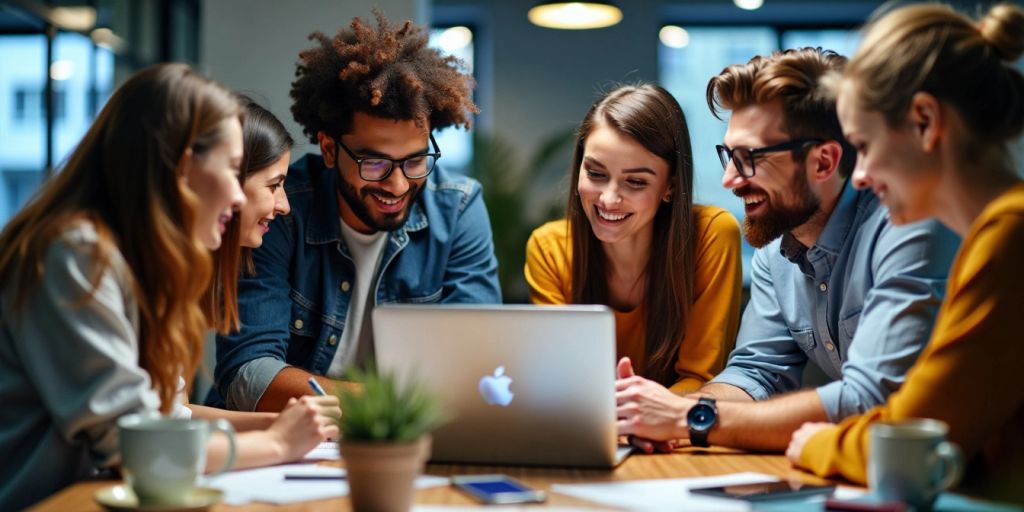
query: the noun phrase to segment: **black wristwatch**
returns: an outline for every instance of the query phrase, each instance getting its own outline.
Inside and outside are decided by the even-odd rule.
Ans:
[[[687,414],[687,421],[689,432],[689,438],[692,446],[699,447],[708,447],[707,437],[709,432],[717,422],[718,418],[718,413],[715,400],[711,398],[700,398],[696,404],[690,408]]]

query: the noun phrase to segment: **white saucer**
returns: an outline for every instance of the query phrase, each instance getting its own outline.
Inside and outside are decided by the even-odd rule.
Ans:
[[[95,501],[109,511],[114,512],[196,512],[205,510],[222,501],[224,492],[219,489],[206,487],[196,487],[187,502],[179,505],[162,505],[140,506],[138,499],[131,488],[120,484],[98,490],[94,496]]]

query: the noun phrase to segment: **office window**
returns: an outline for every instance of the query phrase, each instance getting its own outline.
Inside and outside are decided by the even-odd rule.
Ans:
[[[79,34],[61,32],[54,39],[52,62],[47,62],[45,36],[41,34],[19,35],[0,35],[0,62],[4,62],[4,72],[0,74],[0,154],[0,228],[30,198],[44,178],[47,164],[46,151],[48,137],[52,142],[51,163],[58,168],[86,131],[112,90],[114,59],[110,51],[93,45],[91,40]],[[54,123],[51,132],[47,128],[45,93],[47,75],[53,80]]]
[[[59,33],[54,43],[54,61],[50,66],[50,76],[54,79],[55,89],[65,98],[55,103],[60,106],[54,111],[58,116],[55,128],[52,161],[59,168],[89,127],[110,93],[113,76],[113,57],[111,52],[101,47],[95,47],[90,39],[77,33]]]
[[[45,84],[46,62],[45,56],[46,40],[44,35],[0,35],[0,60],[3,64],[3,70],[0,74],[0,155],[0,229],[34,189],[39,180],[29,177],[39,175],[45,165],[45,114],[43,110],[42,94]]]
[[[22,125],[29,123],[36,125],[45,121],[45,114],[44,91],[41,87],[29,86],[24,86],[14,89],[14,97],[13,120]],[[66,115],[66,104],[67,96],[64,90],[54,90],[54,115],[56,120],[61,121]]]
[[[852,57],[859,41],[859,32],[852,30],[789,30],[782,33],[782,44],[783,48],[817,47],[832,50],[846,57]]]
[[[461,128],[451,127],[435,133],[435,138],[443,155],[439,162],[446,170],[464,174],[468,171],[473,156],[472,137],[472,130],[467,131]],[[464,66],[463,71],[473,75],[474,42],[472,30],[464,26],[454,26],[431,29],[429,46],[439,49],[443,54],[455,56],[463,62]]]
[[[848,30],[781,30],[768,26],[709,26],[689,27],[673,25],[663,31],[659,47],[660,81],[678,100],[686,115],[694,156],[694,183],[695,199],[698,203],[716,205],[727,209],[741,222],[745,213],[742,202],[721,185],[722,167],[713,147],[724,139],[727,124],[711,115],[706,99],[706,89],[709,79],[719,73],[728,65],[747,62],[752,56],[768,54],[778,49],[780,43],[787,48],[809,46],[835,50],[848,56],[856,46],[856,32]],[[754,249],[744,240],[743,247],[744,280],[749,283],[749,266]]]

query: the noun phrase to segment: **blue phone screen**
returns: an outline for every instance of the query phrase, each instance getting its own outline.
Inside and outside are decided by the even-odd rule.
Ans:
[[[475,482],[465,484],[466,486],[487,494],[508,493],[521,492],[530,490],[506,481],[493,481],[491,482]]]

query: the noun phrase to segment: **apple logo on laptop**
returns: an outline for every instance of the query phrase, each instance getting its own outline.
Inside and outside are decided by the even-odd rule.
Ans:
[[[510,390],[512,379],[504,374],[504,366],[499,366],[495,370],[493,375],[486,375],[480,379],[478,388],[481,395],[487,404],[492,405],[506,406],[511,403],[514,395]]]

